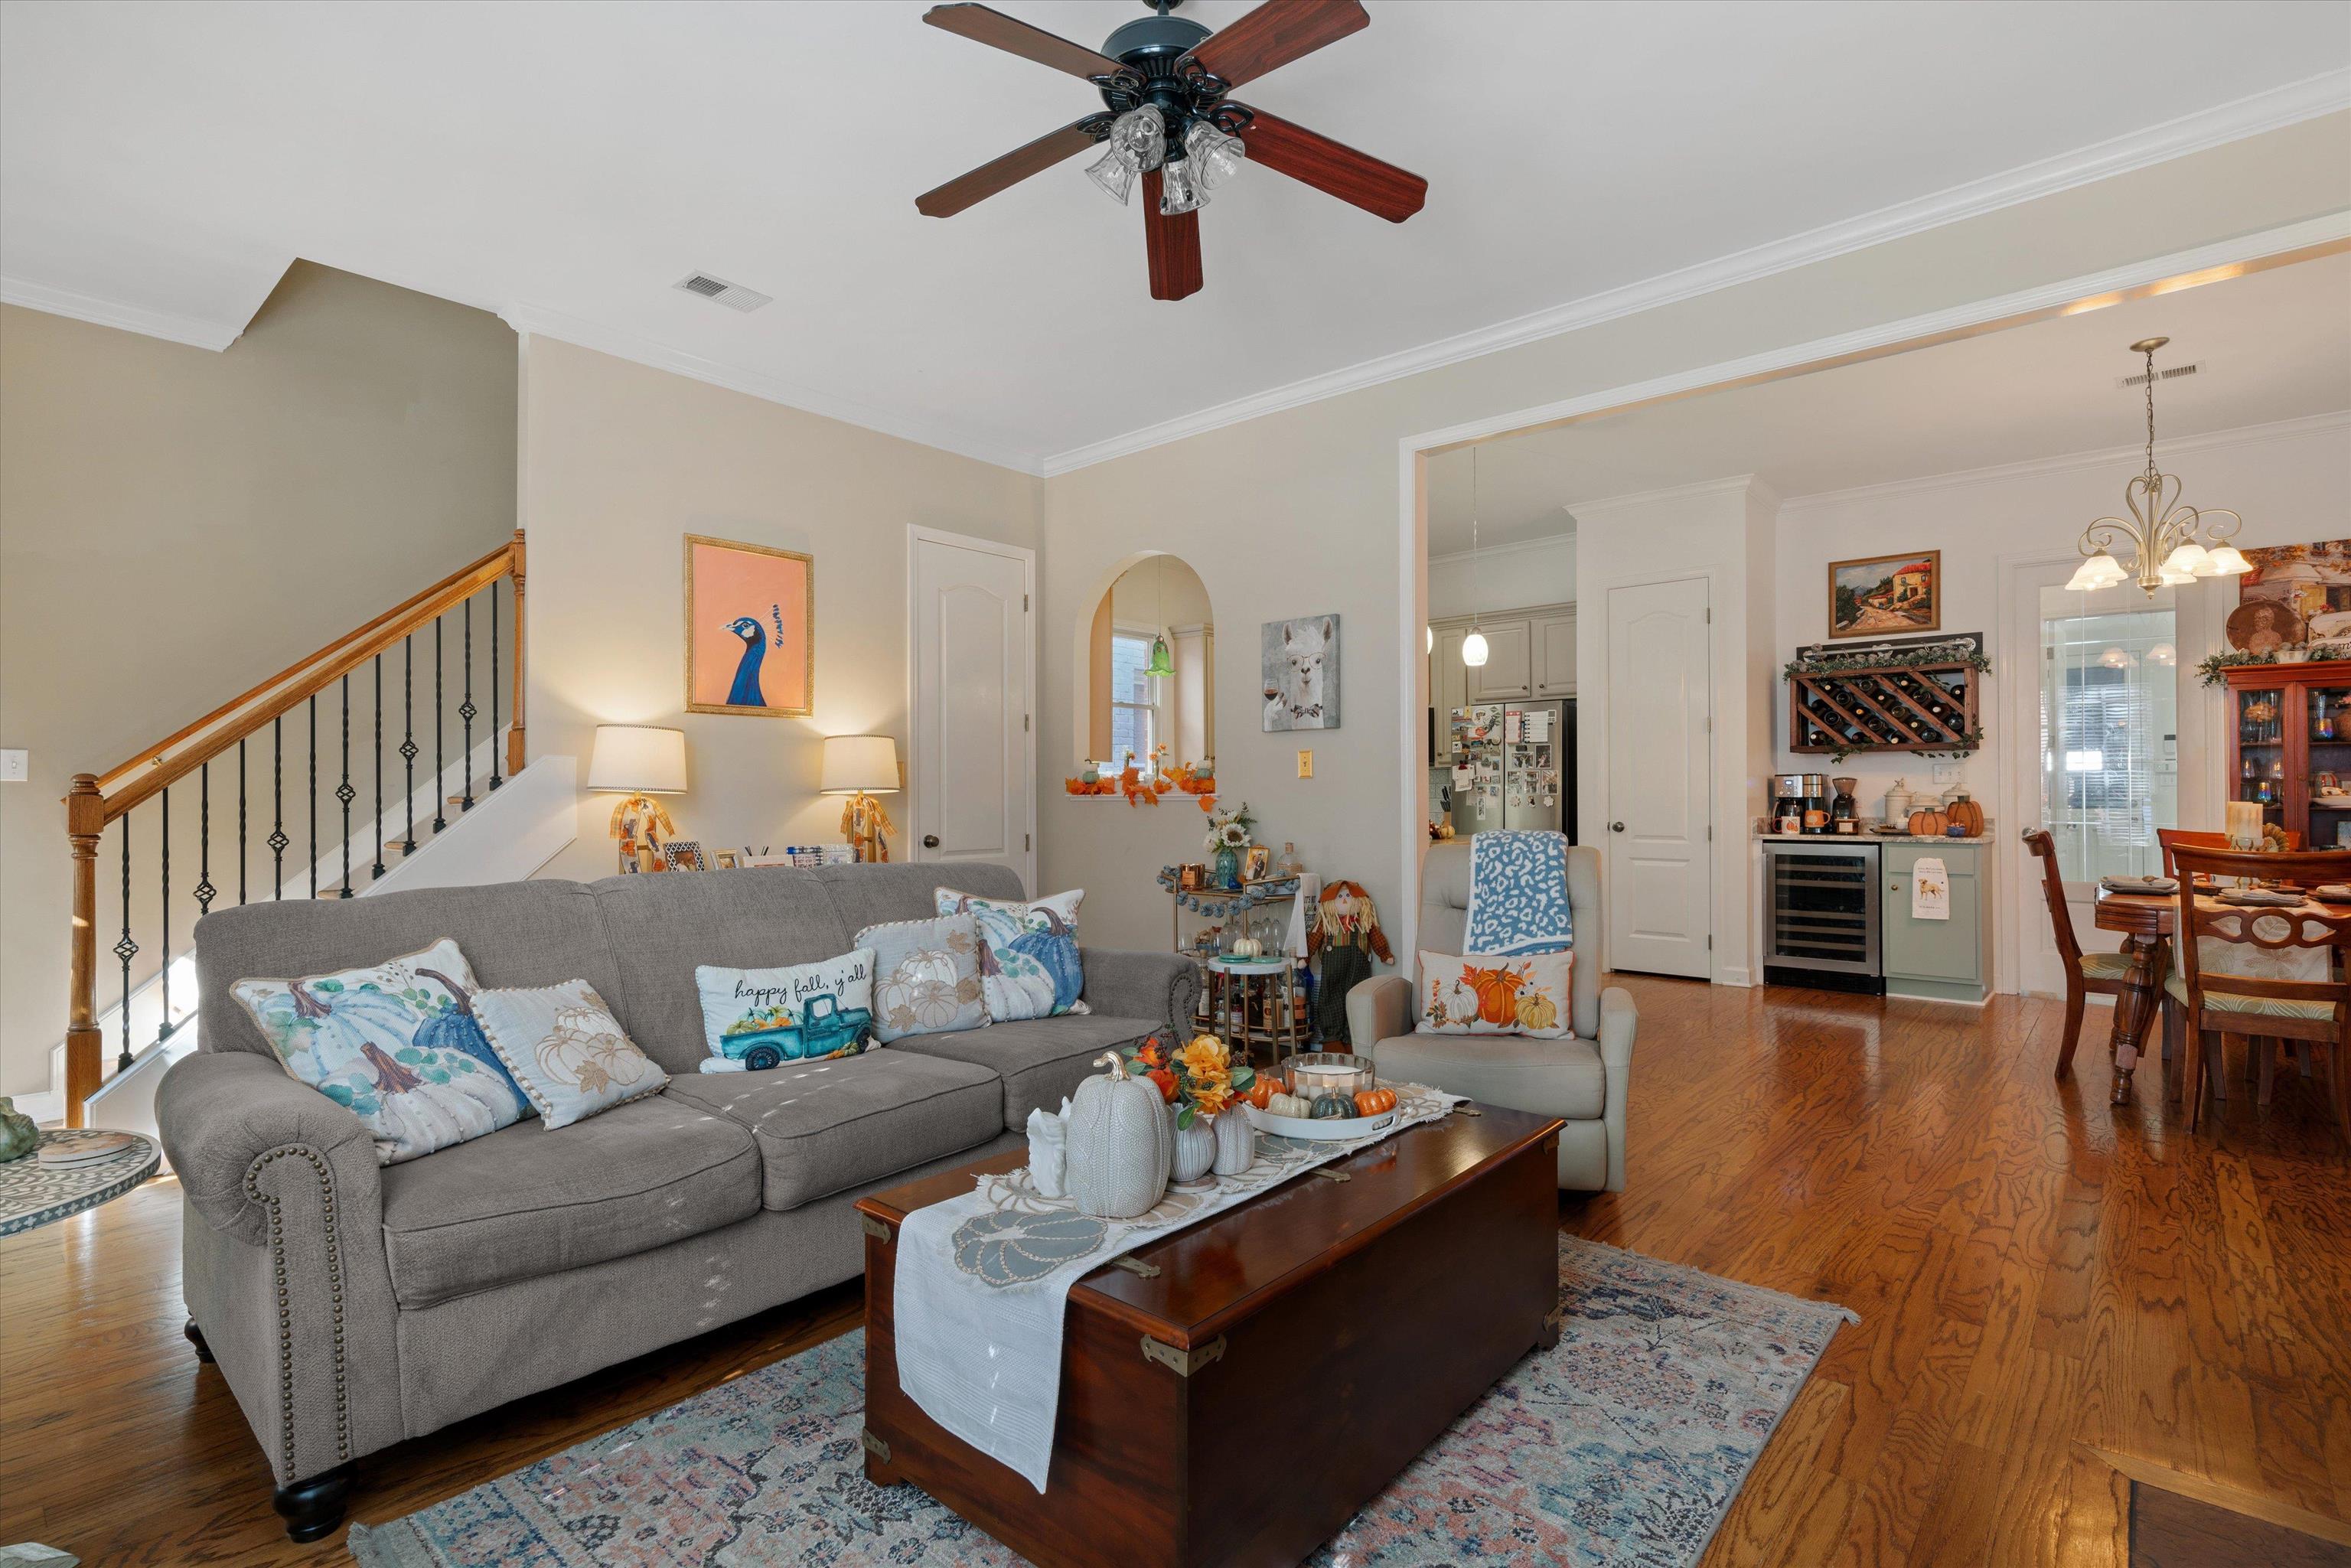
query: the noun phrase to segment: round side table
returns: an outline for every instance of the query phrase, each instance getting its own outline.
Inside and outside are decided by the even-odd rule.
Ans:
[[[0,1166],[0,1237],[11,1236],[93,1207],[131,1190],[158,1171],[162,1154],[156,1141],[140,1134],[126,1134],[134,1140],[120,1152],[80,1165],[62,1166],[43,1165],[38,1150]],[[91,1132],[51,1129],[40,1134],[40,1149],[68,1145],[91,1138]]]
[[[1278,1069],[1284,1056],[1307,1049],[1308,1032],[1298,991],[1296,960],[1287,956],[1275,961],[1256,961],[1219,956],[1203,961],[1209,1022],[1246,1061],[1252,1045],[1267,1045],[1272,1065]],[[1259,1022],[1250,1022],[1253,1006]]]

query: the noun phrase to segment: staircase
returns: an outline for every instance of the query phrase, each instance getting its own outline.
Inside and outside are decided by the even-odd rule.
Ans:
[[[105,773],[77,775],[66,802],[73,873],[68,1030],[52,1059],[65,1123],[152,1132],[153,1091],[165,1068],[196,1045],[193,936],[203,915],[229,904],[285,897],[351,898],[403,888],[510,881],[532,874],[571,840],[578,780],[572,758],[526,758],[523,699],[523,534]],[[99,915],[100,862],[110,910]],[[115,936],[101,969],[99,932]]]

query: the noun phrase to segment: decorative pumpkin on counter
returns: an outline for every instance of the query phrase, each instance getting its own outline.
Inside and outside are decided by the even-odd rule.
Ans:
[[[1261,1111],[1267,1110],[1271,1099],[1277,1094],[1284,1092],[1280,1083],[1270,1075],[1259,1075],[1247,1092],[1246,1097],[1251,1105]]]
[[[1398,1098],[1393,1090],[1382,1088],[1361,1090],[1353,1096],[1356,1114],[1365,1117],[1375,1116],[1395,1109]]]
[[[1912,835],[1932,837],[1945,836],[1949,824],[1949,818],[1941,810],[1933,808],[1921,808],[1911,811],[1907,828]]]
[[[1277,1092],[1271,1096],[1264,1108],[1270,1115],[1302,1120],[1311,1118],[1312,1107],[1309,1101],[1297,1095],[1284,1092]]]
[[[1354,1103],[1350,1097],[1335,1091],[1322,1093],[1311,1103],[1310,1119],[1352,1119],[1355,1114]]]
[[[1949,803],[1945,813],[1947,827],[1961,828],[1967,836],[1980,836],[1985,831],[1985,819],[1981,807],[1968,795],[1963,793],[1959,795]]]
[[[1131,1218],[1151,1210],[1165,1192],[1173,1156],[1175,1134],[1170,1114],[1157,1085],[1129,1074],[1118,1053],[1109,1052],[1096,1059],[1094,1065],[1109,1067],[1109,1074],[1085,1079],[1072,1098],[1066,1140],[1066,1186],[1080,1211],[1101,1218]]]

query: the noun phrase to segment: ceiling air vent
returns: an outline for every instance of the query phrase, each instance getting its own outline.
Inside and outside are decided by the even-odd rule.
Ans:
[[[713,300],[740,312],[753,311],[771,302],[773,297],[703,273],[694,273],[682,280],[674,287]]]
[[[2209,368],[2209,361],[2199,361],[2160,369],[2155,371],[2154,380],[2159,383],[2205,373]],[[2143,371],[2117,379],[2116,383],[2118,390],[2136,390],[2145,387],[2148,381],[2147,375]]]

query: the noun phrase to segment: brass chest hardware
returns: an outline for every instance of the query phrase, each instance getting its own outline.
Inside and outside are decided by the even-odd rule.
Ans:
[[[1143,1261],[1130,1256],[1122,1256],[1112,1260],[1113,1266],[1126,1270],[1143,1279],[1155,1279],[1160,1277],[1162,1270],[1159,1267]]]
[[[1482,1110],[1473,1105],[1464,1103],[1453,1107],[1455,1113],[1465,1116],[1473,1117],[1482,1117]]]
[[[1186,1350],[1144,1335],[1141,1337],[1141,1347],[1146,1359],[1167,1366],[1181,1376],[1188,1377],[1224,1356],[1227,1344],[1225,1337],[1219,1336],[1205,1344]]]
[[[863,1448],[886,1465],[891,1459],[891,1448],[887,1442],[879,1437],[869,1428],[862,1428],[861,1433],[861,1441]]]
[[[1343,1183],[1352,1180],[1350,1173],[1323,1166],[1312,1169],[1311,1173],[1313,1176],[1331,1181]]]
[[[870,1215],[860,1212],[860,1224],[865,1234],[885,1243],[893,1239],[893,1230],[889,1224]]]

